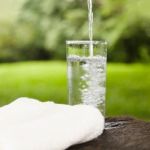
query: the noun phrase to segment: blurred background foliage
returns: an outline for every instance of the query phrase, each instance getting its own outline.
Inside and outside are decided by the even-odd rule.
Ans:
[[[65,59],[65,42],[68,38],[69,40],[82,39],[88,39],[87,9],[87,4],[86,0],[62,0],[64,1],[56,0],[22,0],[20,1],[16,0],[15,5],[19,5],[18,13],[17,13],[15,21],[10,22],[9,16],[4,18],[9,18],[5,20],[0,19],[0,62],[14,61],[31,60],[63,59]],[[109,42],[108,60],[112,62],[143,62],[145,63],[150,62],[150,13],[149,9],[150,5],[150,1],[148,0],[93,0],[94,14],[94,39],[100,40],[101,39],[105,39]],[[9,3],[6,4],[10,5]]]
[[[67,86],[66,73],[65,52],[65,40],[88,40],[88,23],[87,0],[0,0],[0,80],[0,106],[7,104],[17,98],[24,96],[40,99],[43,101],[50,100],[61,103],[67,103]],[[109,45],[108,52],[107,88],[106,105],[106,115],[131,115],[145,119],[150,119],[150,91],[149,93],[150,85],[150,41],[150,0],[93,0],[94,20],[94,39],[99,40],[103,39],[107,40]],[[32,60],[32,61],[26,62],[8,63],[10,62],[23,61]],[[33,61],[34,60],[52,60],[50,61]]]

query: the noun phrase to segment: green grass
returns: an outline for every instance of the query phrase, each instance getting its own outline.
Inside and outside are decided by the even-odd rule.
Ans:
[[[10,102],[18,97],[26,96],[40,99],[43,101],[49,100],[53,100],[59,103],[67,103],[67,97],[66,66],[66,62],[21,62],[23,63],[1,64],[0,67],[0,107]],[[135,64],[131,65],[119,64],[108,64],[107,87],[107,102],[106,100],[107,115],[130,115],[145,119],[150,119],[150,66],[148,65]]]
[[[22,63],[4,64],[0,65],[0,76],[1,80],[0,85],[0,96],[1,102],[0,100],[0,105],[4,105],[4,104],[9,102],[15,98],[22,96],[27,96],[41,99],[42,100],[54,100],[57,102],[65,102],[67,96],[66,95],[67,92],[66,87],[66,64],[63,62],[25,62],[27,63]]]
[[[132,115],[137,117],[146,119],[150,119],[150,65],[145,65],[135,64],[131,65],[115,64],[111,64],[108,66],[107,89],[107,114],[112,115]]]

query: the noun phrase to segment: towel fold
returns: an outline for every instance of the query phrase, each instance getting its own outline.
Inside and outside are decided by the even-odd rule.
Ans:
[[[38,100],[26,98],[20,98],[8,105],[0,108],[0,150],[64,150],[72,145],[89,141],[99,136],[103,132],[104,126],[104,118],[98,109],[91,106],[83,105],[77,105],[73,106],[58,104],[51,102],[39,102]]]

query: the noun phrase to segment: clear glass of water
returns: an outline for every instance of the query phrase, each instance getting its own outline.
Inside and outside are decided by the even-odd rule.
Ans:
[[[105,85],[106,81],[106,72],[107,52],[107,43],[104,41],[67,41],[66,43],[67,49],[68,77],[69,103],[70,105],[83,104],[91,105],[98,108],[104,116],[105,114],[105,99],[106,89]]]

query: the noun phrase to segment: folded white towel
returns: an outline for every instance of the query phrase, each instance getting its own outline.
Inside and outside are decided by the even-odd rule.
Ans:
[[[99,110],[91,106],[83,105],[70,106],[68,105],[56,104],[52,102],[47,102],[43,103],[33,99],[21,98],[6,106],[0,108],[0,150],[63,150],[75,144],[86,142],[95,138],[102,134],[104,127],[104,118],[99,111]]]

